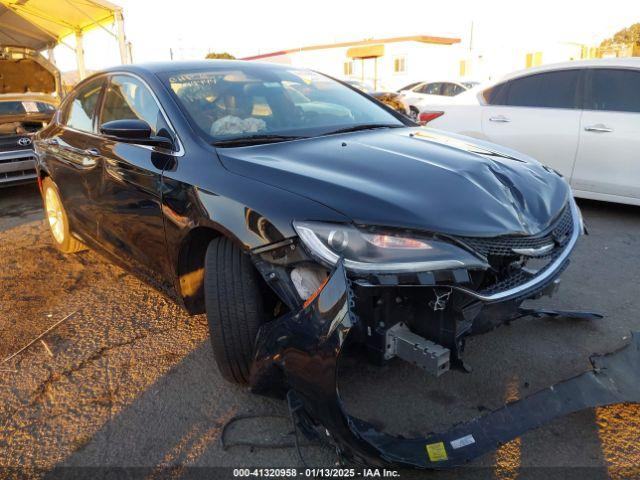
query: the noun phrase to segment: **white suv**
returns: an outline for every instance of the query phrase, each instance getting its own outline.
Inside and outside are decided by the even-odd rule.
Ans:
[[[640,58],[618,58],[570,62],[534,68],[508,75],[489,86],[468,91],[458,96],[450,103],[422,105],[419,118],[431,127],[475,137],[504,145],[529,155],[562,173],[569,181],[577,197],[640,205]]]

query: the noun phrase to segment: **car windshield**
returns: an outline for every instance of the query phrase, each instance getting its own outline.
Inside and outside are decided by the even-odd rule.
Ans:
[[[244,139],[253,143],[277,141],[371,128],[400,127],[406,125],[392,114],[369,99],[344,85],[325,76],[311,71],[276,67],[272,68],[248,63],[244,65],[218,65],[205,70],[166,73],[161,77],[173,93],[194,126],[208,142],[217,145],[232,145],[234,141]]]
[[[366,93],[370,93],[374,91],[373,87],[367,83],[355,80],[347,80],[344,82]]]
[[[56,110],[53,105],[44,102],[36,101],[17,101],[13,100],[9,101],[4,101],[0,100],[0,115],[20,115],[32,113],[51,113]]]

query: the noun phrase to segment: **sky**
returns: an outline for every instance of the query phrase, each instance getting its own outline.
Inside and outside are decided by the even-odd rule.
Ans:
[[[358,0],[277,0],[240,0],[220,1],[186,0],[110,0],[124,8],[126,38],[132,43],[134,62],[169,60],[171,49],[175,59],[201,59],[210,51],[227,52],[239,57],[321,43],[412,35],[450,36],[461,38],[463,45],[469,45],[471,28],[473,22],[473,47],[479,51],[510,45],[532,47],[553,42],[573,42],[596,45],[622,28],[640,21],[640,0],[607,0],[605,9],[602,1],[584,0],[538,0],[534,1],[460,0],[439,1],[423,0],[362,1]],[[86,67],[95,70],[120,63],[117,42],[102,30],[94,30],[85,37]],[[56,50],[56,60],[62,71],[75,70],[75,57],[69,47],[59,46]],[[66,42],[73,45],[75,39],[69,38]]]

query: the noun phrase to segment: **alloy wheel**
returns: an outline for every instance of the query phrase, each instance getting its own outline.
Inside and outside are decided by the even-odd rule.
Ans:
[[[62,206],[60,199],[57,193],[53,188],[49,187],[46,191],[45,197],[46,209],[46,213],[50,228],[55,240],[59,243],[63,243],[65,234],[64,220]]]

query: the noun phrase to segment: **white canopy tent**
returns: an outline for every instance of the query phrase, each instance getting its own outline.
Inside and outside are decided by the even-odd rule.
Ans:
[[[126,41],[122,8],[105,0],[0,0],[0,45],[24,47],[39,51],[48,50],[49,60],[53,61],[53,48],[59,44],[63,44],[75,50],[79,77],[84,78],[86,74],[85,63],[85,54],[83,46],[83,36],[87,31],[100,28],[112,35],[118,42],[122,64],[131,63],[131,56]],[[75,46],[71,47],[63,41],[68,35],[75,35]],[[115,23],[116,33],[112,32],[107,26]]]

